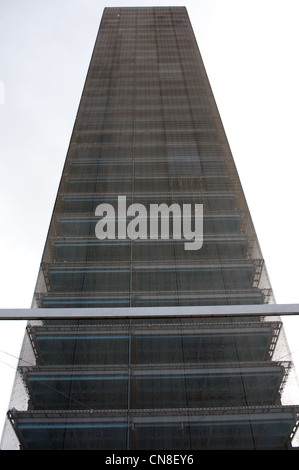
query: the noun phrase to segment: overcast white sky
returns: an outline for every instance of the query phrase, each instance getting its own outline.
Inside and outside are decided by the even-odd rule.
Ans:
[[[75,117],[104,6],[187,6],[190,17],[240,176],[267,266],[277,303],[299,303],[298,275],[299,257],[297,244],[299,229],[298,215],[299,121],[299,67],[298,63],[299,35],[299,0],[213,0],[157,1],[45,0],[1,0],[0,7],[0,252],[1,259],[0,282],[0,308],[30,308],[43,248]],[[0,322],[0,435],[9,400],[16,362],[13,357],[19,355],[25,324]],[[295,339],[290,345],[292,351],[297,350],[298,320],[291,326]]]

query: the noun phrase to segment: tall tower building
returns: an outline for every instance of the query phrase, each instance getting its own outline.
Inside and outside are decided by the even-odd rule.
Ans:
[[[297,427],[299,408],[288,399],[286,392],[291,366],[280,318],[270,314],[275,303],[261,251],[223,127],[186,10],[182,8],[105,8],[72,134],[42,259],[32,306],[44,312],[56,312],[58,316],[45,315],[44,319],[28,322],[1,448],[42,449],[165,449],[289,449]],[[178,213],[170,212],[169,235],[150,236],[151,208],[154,204],[181,209],[186,205],[203,208],[203,242],[200,248],[186,248],[186,237],[175,237],[173,228],[180,218]],[[269,315],[248,315],[267,303]],[[135,223],[135,236],[129,236],[128,226]],[[83,314],[77,320],[72,314],[79,311]],[[196,219],[194,211],[192,224],[194,234]],[[98,235],[107,230],[107,238]],[[97,313],[93,319],[87,312]]]

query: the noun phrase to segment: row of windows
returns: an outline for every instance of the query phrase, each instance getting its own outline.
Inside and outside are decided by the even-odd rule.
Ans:
[[[128,92],[126,97],[122,94],[111,93],[108,96],[103,93],[96,91],[95,93],[93,106],[90,103],[91,97],[86,94],[84,97],[85,103],[81,110],[92,111],[94,110],[99,111],[134,110],[143,112],[150,111],[150,112],[167,110],[176,112],[178,114],[180,113],[180,109],[187,110],[187,109],[197,111],[199,116],[202,118],[216,117],[215,106],[208,100],[197,97],[196,102],[196,107],[190,108],[193,98],[190,94],[172,99],[171,97],[155,97],[140,96],[138,100],[135,97],[133,92]]]
[[[88,77],[88,87],[93,88],[99,87],[99,86],[107,88],[110,86],[112,90],[117,86],[127,86],[128,90],[132,88],[140,92],[145,92],[145,88],[147,85],[150,91],[154,88],[165,92],[171,90],[174,94],[176,87],[183,90],[186,85],[189,90],[205,96],[205,87],[208,82],[201,77],[199,77],[195,70],[187,75],[180,72],[169,70],[162,70],[157,67],[151,67],[150,70],[144,70],[144,73],[137,76],[133,76],[129,73],[126,73],[128,69],[134,70],[134,65],[128,64],[114,71],[114,73],[104,73],[91,76]]]
[[[97,145],[83,145],[81,146],[76,144],[71,146],[68,158],[72,165],[71,159],[82,159],[85,161],[88,159],[94,159],[94,162],[80,163],[80,171],[85,172],[84,167],[86,164],[86,172],[89,172],[89,163],[95,163],[99,165],[102,163],[109,164],[111,160],[117,161],[119,163],[126,162],[126,160],[144,165],[151,165],[163,161],[164,163],[182,160],[187,165],[187,161],[192,164],[192,163],[200,160],[202,167],[205,171],[215,171],[224,167],[227,155],[219,146],[212,145],[204,146],[199,146],[195,144],[180,146],[179,144],[175,147],[166,145],[156,146],[152,145],[148,146],[140,145],[122,146],[114,146],[111,148],[107,146]],[[111,164],[115,164],[113,161]]]
[[[259,305],[265,303],[272,299],[272,294],[271,289],[252,289],[232,292],[225,289],[220,292],[205,293],[200,291],[196,293],[171,292],[171,294],[163,292],[145,293],[119,293],[113,292],[110,298],[105,294],[93,296],[91,293],[87,293],[55,294],[35,294],[35,301],[40,308],[90,308],[131,307],[184,306],[234,305]]]
[[[155,131],[174,132],[192,132],[194,129],[198,132],[204,132],[208,133],[217,131],[214,124],[203,123],[197,121],[193,121],[191,117],[183,121],[175,120],[171,121],[166,119],[157,119],[156,121],[150,120],[120,120],[120,119],[113,121],[112,118],[108,118],[104,121],[97,121],[91,117],[89,121],[77,121],[76,132],[84,133],[97,131],[101,130],[103,133],[112,132],[151,132]]]
[[[170,102],[174,102],[183,97],[188,96],[194,98],[194,105],[204,103],[208,103],[209,99],[203,94],[199,92],[201,88],[193,86],[185,87],[185,86],[178,88],[176,96],[174,93],[176,87],[172,88],[168,86],[157,88],[149,88],[147,95],[146,91],[146,87],[135,88],[135,87],[126,85],[122,86],[112,86],[108,80],[107,82],[107,87],[102,86],[98,87],[89,87],[85,89],[84,94],[86,97],[95,95],[95,97],[106,96],[107,92],[109,94],[108,98],[113,97],[119,97],[120,100],[123,94],[128,96],[125,98],[132,98],[142,100],[143,99],[147,101],[152,98],[153,104],[157,99],[158,101],[164,100],[169,97]],[[192,106],[190,106],[191,110]]]
[[[85,237],[94,236],[95,232],[95,224],[97,223],[97,219],[93,217],[90,218],[86,217],[73,218],[65,216],[60,218],[56,225],[62,237]],[[241,224],[241,217],[237,214],[232,214],[234,215],[208,217],[210,216],[204,216],[203,231],[204,235],[213,234],[224,234],[229,235],[236,234],[239,232]],[[114,249],[117,250],[117,243],[115,243]],[[170,243],[171,250],[173,250],[172,243]],[[113,255],[111,252],[111,256],[113,259]],[[165,252],[167,252],[168,247]]]
[[[30,416],[22,415],[20,420],[18,413],[14,412],[13,421],[21,437],[24,448],[30,450],[104,450],[115,450],[138,449],[150,451],[152,456],[152,463],[156,464],[159,456],[152,454],[152,449],[165,451],[167,449],[176,452],[189,450],[234,450],[279,449],[286,448],[288,437],[296,425],[295,414],[285,416],[284,410],[277,411],[277,419],[269,418],[264,414],[262,419],[251,414],[236,418],[235,414],[226,415],[220,414],[210,419],[202,414],[193,419],[183,423],[180,416],[175,417],[155,416],[153,421],[148,418],[133,424],[120,419],[112,423],[104,420],[84,416],[83,421],[77,420],[73,421],[71,413],[68,417],[68,424],[63,424],[53,418],[47,417],[46,421],[37,417],[30,420]],[[186,458],[193,462],[191,454]],[[165,452],[160,456],[165,459]]]
[[[131,132],[123,133],[96,132],[79,134],[75,134],[73,138],[73,144],[112,144],[113,146],[122,145],[126,146],[130,145],[161,145],[166,144],[173,145],[177,143],[189,145],[193,143],[201,146],[210,144],[214,146],[218,145],[222,146],[222,141],[213,134],[209,136],[203,133],[194,131],[193,134],[185,132],[172,132],[149,132],[135,133]]]
[[[71,376],[44,375],[40,374],[27,375],[26,380],[31,396],[36,407],[49,410],[98,408],[103,409],[127,409],[128,405],[132,409],[190,408],[209,407],[231,404],[229,406],[270,405],[275,404],[275,399],[278,394],[279,387],[282,376],[281,371],[276,371],[265,373],[248,373],[222,374],[216,370],[213,374],[200,375],[178,374],[152,374],[148,376],[134,376],[132,371],[130,379],[126,374],[110,376],[95,373],[89,377],[72,371]]]
[[[110,36],[111,42],[121,46],[121,41],[123,37],[129,44],[134,45],[133,40],[139,40],[142,46],[153,45],[157,44],[157,48],[164,47],[164,39],[166,45],[169,45],[173,47],[180,48],[181,44],[184,49],[188,47],[189,51],[195,51],[196,47],[194,44],[192,36],[190,36],[189,32],[177,28],[169,29],[166,31],[161,28],[152,29],[150,28],[138,28],[138,25],[134,25],[130,28],[123,28],[108,30],[101,29],[98,39],[99,49],[100,49],[104,41],[105,44]],[[139,47],[137,43],[135,47]]]
[[[149,54],[167,50],[171,50],[175,49],[183,55],[186,53],[190,56],[192,50],[196,53],[192,40],[183,35],[180,40],[176,36],[170,37],[164,35],[162,43],[161,37],[161,33],[145,34],[134,30],[132,33],[125,36],[116,34],[111,41],[111,35],[107,34],[102,34],[99,40],[100,48],[106,48],[106,50],[99,52],[95,55],[96,59],[101,54],[106,54],[108,49],[109,50],[117,48],[117,53],[120,49],[125,52],[126,50],[138,53],[143,53],[147,55]]]
[[[165,119],[171,121],[178,121],[185,118],[189,120],[191,116],[194,121],[215,123],[219,126],[220,122],[208,103],[198,103],[195,107],[190,107],[188,103],[180,105],[172,103],[157,102],[155,106],[150,103],[143,106],[139,103],[135,103],[133,99],[128,100],[122,99],[116,100],[112,98],[110,101],[99,98],[95,100],[93,104],[90,103],[90,98],[87,98],[78,115],[78,120],[84,119],[94,120],[98,118],[102,120],[106,116],[108,118],[118,116],[118,119],[129,117],[135,116],[135,120],[154,120],[156,117],[158,120]]]
[[[189,168],[198,167],[199,163],[203,173],[216,174],[227,169],[225,156],[221,154],[222,146],[217,147],[210,145],[198,145],[198,143],[181,148],[173,149],[164,142],[161,146],[141,145],[107,146],[100,144],[83,145],[73,144],[69,153],[70,157],[69,162],[72,166],[72,171],[78,174],[97,174],[98,171],[97,166],[103,164],[117,166],[122,163],[130,164],[143,165],[146,170],[148,164],[149,166],[157,164],[158,169],[163,163],[167,176],[169,172],[167,169],[169,165],[180,163]],[[78,166],[76,169],[73,165],[78,159]]]
[[[185,123],[193,120],[193,115],[196,110],[186,108],[176,112],[159,109],[157,111],[125,110],[106,110],[82,111],[80,112],[77,120],[84,124],[88,124],[89,122],[96,123],[113,122],[111,123],[119,122],[119,123],[136,120],[136,122],[148,122],[153,123],[157,120],[159,122],[164,121]],[[213,120],[206,117],[206,119],[194,119],[197,125],[208,129],[216,125],[216,120]]]
[[[115,87],[121,87],[122,91],[126,87],[130,92],[133,88],[136,94],[148,92],[149,93],[155,93],[159,92],[166,94],[172,94],[176,89],[179,94],[186,90],[186,83],[189,85],[187,89],[192,88],[192,91],[196,90],[200,94],[204,88],[200,82],[195,82],[192,77],[189,76],[185,81],[183,75],[176,72],[168,71],[156,73],[151,73],[146,76],[135,78],[137,77],[126,76],[119,72],[115,73],[113,77],[101,76],[89,78],[88,88],[93,89],[100,87],[115,90]]]
[[[100,36],[107,34],[108,35],[113,36],[113,32],[116,35],[121,35],[123,32],[125,36],[131,33],[138,31],[145,33],[158,32],[162,35],[169,36],[177,34],[183,37],[187,37],[186,36],[187,25],[182,22],[166,21],[161,22],[157,22],[157,18],[151,18],[143,19],[138,16],[138,21],[134,18],[123,18],[120,16],[113,20],[105,19],[101,26]]]
[[[105,365],[110,364],[127,365],[130,359],[132,364],[192,364],[216,363],[266,361],[269,355],[269,345],[274,340],[274,330],[269,326],[257,326],[253,324],[251,328],[234,327],[232,332],[226,324],[221,323],[215,332],[217,324],[212,328],[208,325],[199,331],[202,325],[190,322],[186,330],[184,326],[184,320],[178,319],[177,330],[171,326],[174,319],[167,319],[168,331],[163,333],[163,327],[159,332],[149,331],[153,323],[146,319],[142,320],[147,332],[140,333],[132,320],[130,324],[135,330],[128,329],[128,325],[121,323],[117,330],[117,321],[115,318],[113,326],[115,331],[109,330],[112,325],[108,324],[108,331],[103,324],[96,329],[92,329],[60,332],[54,329],[42,332],[38,329],[33,332],[37,364],[44,365],[72,365],[74,350],[77,357],[76,363],[82,365]],[[157,319],[156,329],[160,323],[166,319]],[[135,352],[128,356],[131,351]]]
[[[118,65],[112,68],[112,64],[104,59],[103,61],[99,60],[94,64],[97,69],[99,63],[103,66],[97,71],[91,70],[88,75],[88,79],[93,78],[110,77],[108,76],[117,77],[123,72],[126,77],[132,77],[132,72],[135,72],[135,79],[137,82],[144,79],[148,76],[154,79],[160,78],[163,79],[163,74],[167,73],[175,76],[176,74],[180,77],[184,76],[184,79],[188,82],[192,83],[192,81],[204,81],[206,79],[195,66],[189,66],[188,63],[180,63],[176,60],[171,61],[161,60],[155,56],[136,56],[131,54],[127,56],[122,60],[118,60]]]
[[[104,82],[97,86],[89,86],[86,90],[86,96],[94,93],[98,96],[107,92],[108,96],[121,96],[122,93],[126,94],[130,97],[134,97],[140,100],[144,98],[148,99],[149,97],[155,99],[159,98],[164,99],[167,97],[171,97],[177,99],[177,97],[198,95],[195,103],[199,101],[201,103],[203,98],[202,89],[199,87],[185,86],[184,82],[179,82],[171,81],[171,86],[168,77],[165,81],[165,87],[162,82],[161,86],[154,86],[151,80],[151,77],[147,77],[148,86],[146,82],[141,86],[134,86],[137,84],[126,81],[121,78],[117,81],[112,81],[106,80],[106,85]],[[174,91],[178,94],[174,97]],[[190,109],[192,109],[192,105],[190,105]]]
[[[90,131],[93,125],[97,129],[104,125],[111,129],[107,126],[119,125],[119,130],[122,131],[122,128],[133,124],[142,128],[141,126],[150,126],[155,129],[162,129],[166,126],[173,127],[176,131],[177,129],[188,130],[192,125],[192,131],[194,127],[200,131],[212,132],[215,130],[223,130],[220,123],[213,119],[213,114],[210,115],[210,120],[202,120],[202,113],[193,113],[188,111],[180,113],[176,111],[172,112],[168,110],[163,111],[162,105],[156,113],[153,108],[145,109],[138,109],[129,111],[125,109],[121,112],[114,111],[114,108],[108,108],[107,111],[96,110],[80,114],[76,122],[76,130],[79,131],[83,130]]]
[[[53,259],[59,262],[85,261],[90,262],[98,261],[113,262],[117,261],[122,262],[138,261],[143,262],[147,262],[154,261],[158,262],[163,260],[173,262],[174,260],[183,261],[194,261],[226,259],[245,259],[247,254],[247,241],[242,239],[235,242],[231,241],[225,242],[210,242],[204,241],[202,248],[196,251],[186,251],[184,248],[184,241],[177,243],[135,243],[130,243],[124,244],[103,241],[97,243],[94,236],[94,241],[85,242],[55,242]]]
[[[100,96],[91,98],[91,97],[83,95],[80,106],[80,111],[92,111],[94,110],[99,111],[108,109],[109,110],[119,110],[120,112],[125,109],[128,110],[150,110],[154,111],[167,110],[167,109],[175,111],[179,113],[181,109],[186,110],[202,111],[202,116],[209,119],[210,113],[210,100],[201,97],[196,102],[192,101],[189,103],[183,103],[179,105],[175,103],[168,104],[159,102],[151,103],[144,109],[135,104],[131,96],[127,99],[121,95],[118,100],[112,98],[114,97]],[[217,117],[217,114],[213,112],[213,116]]]
[[[200,176],[201,170],[200,165],[196,168],[194,164],[193,171],[197,169],[198,174],[200,175],[188,178],[175,177],[164,179],[151,179],[147,178],[130,180],[118,179],[113,180],[109,179],[79,180],[70,180],[64,185],[69,192],[76,193],[92,193],[107,194],[111,193],[128,194],[132,192],[141,193],[154,193],[186,192],[207,190],[212,191],[228,191],[230,187],[230,182],[229,178],[220,177],[206,178],[205,179]],[[181,164],[169,169],[172,174],[180,174]]]
[[[235,209],[235,195],[222,193],[224,194],[215,195],[207,194],[208,195],[187,196],[180,194],[168,194],[166,195],[162,194],[155,196],[157,197],[138,195],[138,202],[144,205],[147,210],[149,210],[151,204],[157,203],[160,204],[165,203],[169,205],[173,203],[184,204],[190,204],[193,206],[194,203],[203,204],[205,213],[214,212],[224,212],[226,213]],[[61,195],[58,201],[57,212],[70,213],[90,213],[94,214],[97,206],[102,203],[117,204],[117,196],[113,197],[104,197],[100,195],[80,196],[65,196]],[[127,196],[127,202],[129,205],[130,198]]]
[[[178,58],[177,55],[171,55],[165,52],[164,54],[159,54],[155,61],[155,56],[153,57],[150,56],[149,59],[156,63],[160,64],[165,66],[167,64],[172,66],[178,62]],[[139,56],[134,55],[134,59],[136,66],[142,67],[144,63],[146,65],[148,59],[145,55],[139,54]],[[93,65],[98,65],[105,61],[108,68],[110,63],[113,63],[109,60],[109,56],[106,60],[104,55],[98,57],[94,57],[93,61]],[[189,55],[185,57],[186,61],[181,60],[181,67],[187,66],[191,61],[195,59],[194,55],[189,54]],[[117,55],[112,58],[115,60],[119,60]]]
[[[23,448],[27,450],[104,450],[141,450],[147,450],[151,452],[151,464],[161,463],[158,458],[170,459],[173,457],[165,455],[165,449],[171,450],[177,454],[179,449],[183,453],[186,449],[195,450],[247,450],[266,449],[270,450],[285,448],[288,437],[296,425],[294,414],[286,416],[282,409],[276,420],[265,415],[257,420],[252,414],[237,419],[234,414],[225,419],[221,414],[208,421],[206,416],[201,415],[194,419],[183,423],[181,417],[171,418],[160,416],[153,421],[145,419],[143,424],[139,422],[134,424],[120,419],[112,423],[104,420],[89,417],[82,423],[74,422],[71,413],[68,417],[68,423],[62,424],[53,417],[30,419],[30,416],[22,415],[20,420],[18,413],[14,411],[13,420],[14,424],[18,429],[18,434],[21,438]],[[153,449],[162,451],[162,455],[152,454]],[[193,463],[192,453],[186,458]]]
[[[77,267],[72,269],[65,267],[64,269],[54,266],[48,267],[48,271],[47,278],[51,292],[57,293],[82,292],[96,292],[100,294],[107,292],[149,292],[204,291],[226,289],[230,290],[235,289],[249,289],[253,287],[255,269],[253,265],[249,263],[246,265],[238,264],[234,267],[220,268],[211,266],[204,268],[185,269],[177,266],[176,269],[144,269],[132,270],[128,268],[111,269],[98,267],[90,268]]]
[[[151,178],[159,176],[159,180],[169,180],[170,187],[179,184],[181,188],[182,185],[187,183],[186,178],[191,186],[194,179],[204,186],[205,179],[208,184],[213,184],[212,179],[218,182],[219,186],[230,178],[230,174],[225,166],[224,160],[218,161],[216,158],[210,169],[205,160],[192,158],[184,163],[178,158],[170,158],[150,160],[136,159],[118,159],[116,153],[111,160],[99,159],[99,153],[96,151],[93,153],[80,154],[84,161],[84,155],[87,161],[78,163],[70,162],[70,166],[66,170],[64,176],[81,176],[87,184],[91,180],[90,177],[87,181],[86,176],[91,177],[96,177],[99,182],[98,177],[108,182],[107,177],[121,179],[130,177],[138,182],[142,176],[144,181],[150,181]],[[180,171],[183,168],[187,168],[188,172],[181,173],[176,174],[176,170]],[[67,180],[63,179],[63,186],[66,187]],[[187,173],[192,170],[195,173]],[[93,156],[95,159],[88,159]]]

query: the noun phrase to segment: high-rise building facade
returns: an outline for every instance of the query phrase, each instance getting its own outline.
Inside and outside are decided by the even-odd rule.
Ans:
[[[174,449],[289,449],[297,427],[299,408],[284,397],[291,367],[280,318],[242,315],[242,306],[270,305],[275,303],[260,248],[223,127],[186,10],[182,8],[105,8],[74,126],[45,246],[32,307],[46,309],[83,309],[98,309],[97,319],[47,319],[28,323],[2,442],[2,448],[39,449]],[[150,207],[154,204],[176,207],[203,205],[203,245],[198,249],[186,249],[186,239],[175,237],[172,230],[177,214],[169,218],[170,236],[150,236]],[[104,203],[115,209],[115,236],[98,239],[96,228],[100,218],[96,208]],[[127,228],[135,215],[126,211],[134,203],[147,210],[138,221],[146,230],[145,236],[128,237]],[[226,316],[201,315],[202,308],[227,306]],[[229,316],[230,307],[240,306],[240,316]]]

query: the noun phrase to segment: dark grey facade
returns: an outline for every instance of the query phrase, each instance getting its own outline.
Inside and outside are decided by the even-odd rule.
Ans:
[[[220,305],[255,305],[275,303],[261,252],[232,156],[189,19],[185,8],[106,8],[104,12],[77,115],[45,247],[32,307],[49,308],[98,308],[103,318],[96,320],[29,322],[2,446],[26,449],[112,449],[169,449],[289,449],[297,426],[298,408],[282,400],[291,367],[289,357],[285,360],[281,319],[237,317],[163,316],[163,308]],[[97,205],[107,202],[116,207],[118,196],[126,196],[127,205],[138,202],[148,209],[152,203],[204,205],[203,246],[198,250],[184,250],[184,240],[121,238],[99,240],[95,235]],[[121,314],[128,306],[142,312],[138,317]],[[119,315],[109,317],[109,308],[118,309]],[[153,315],[158,307],[161,315]]]

